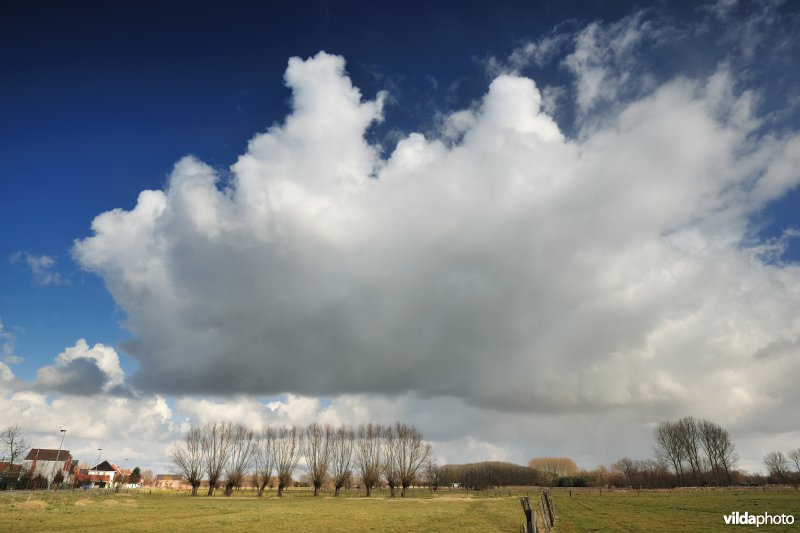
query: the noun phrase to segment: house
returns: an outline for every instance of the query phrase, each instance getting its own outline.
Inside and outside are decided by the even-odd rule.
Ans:
[[[49,486],[60,471],[64,483],[72,483],[73,458],[68,450],[42,449],[35,448],[30,450],[22,464],[22,470],[30,472],[33,477],[37,476],[41,476],[47,480]]]
[[[116,465],[106,460],[94,467],[87,470],[86,477],[87,475],[86,481],[94,487],[98,487],[102,488],[114,486],[117,482],[121,482],[124,474]]]
[[[14,486],[19,478],[21,471],[21,464],[11,464],[8,462],[0,461],[0,490],[4,490],[9,486]]]
[[[180,489],[184,487],[185,483],[182,475],[168,474],[159,474],[156,478],[156,487],[164,489]]]

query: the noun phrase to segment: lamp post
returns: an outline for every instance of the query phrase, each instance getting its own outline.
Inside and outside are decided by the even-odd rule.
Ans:
[[[62,435],[57,454],[55,459],[56,465],[57,466],[58,466],[60,458],[60,452],[62,448],[65,435],[67,430],[65,429],[60,429],[60,431]],[[53,477],[51,481],[55,479],[55,477],[56,473],[54,468]],[[63,481],[63,465],[61,469],[62,471],[62,483]]]
[[[98,448],[97,450],[98,452],[98,456],[97,463],[95,469],[96,473],[98,471],[97,468],[99,467],[99,463],[101,455],[102,448]],[[100,485],[97,486],[100,487]]]

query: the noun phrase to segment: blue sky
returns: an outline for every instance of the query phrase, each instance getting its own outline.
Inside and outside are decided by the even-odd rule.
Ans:
[[[89,410],[94,399],[135,402],[158,394],[171,412],[160,419],[175,437],[184,419],[203,420],[200,406],[215,402],[233,412],[290,412],[300,420],[309,413],[356,422],[359,403],[387,406],[378,416],[406,416],[431,397],[464,415],[433,437],[449,460],[500,458],[520,461],[553,451],[554,443],[528,450],[512,429],[525,409],[490,391],[504,384],[502,372],[486,376],[484,361],[542,369],[541,390],[524,401],[543,405],[532,416],[559,416],[564,431],[599,405],[611,428],[630,420],[640,438],[620,453],[607,429],[596,429],[596,446],[571,450],[588,467],[626,454],[649,456],[649,424],[668,416],[716,416],[677,368],[677,351],[714,353],[704,371],[728,375],[755,352],[782,362],[760,379],[797,369],[795,300],[776,303],[772,294],[795,294],[798,248],[793,230],[800,229],[794,138],[800,129],[799,11],[794,3],[727,2],[681,5],[615,2],[387,3],[290,2],[275,6],[255,2],[178,4],[6,2],[0,9],[0,158],[5,202],[0,213],[0,318],[13,381],[0,425],[23,420],[19,393],[43,394],[47,414],[59,400]],[[309,185],[302,199],[271,198],[272,204],[298,202],[292,214],[246,215],[245,170],[231,168],[243,154],[252,154],[260,176],[278,191],[279,160],[339,162],[381,183],[438,173],[400,165],[402,141],[438,162],[439,174],[475,171],[487,175],[553,165],[553,187],[593,173],[580,165],[594,160],[598,176],[541,206],[536,195],[517,207],[511,183],[467,187],[457,195],[445,186],[377,197],[393,214],[421,210],[416,218],[382,215],[306,176],[285,178]],[[178,212],[182,175],[212,175],[233,215],[193,206],[215,220],[213,233],[240,223],[275,223],[286,232],[279,246],[260,234],[236,231],[222,244],[183,239],[189,223],[159,222],[152,240],[123,251],[121,244],[139,238],[118,229],[92,241],[94,217],[118,208],[131,213],[142,190],[174,191],[165,204]],[[531,128],[558,129],[561,147],[477,155],[481,118],[491,117],[490,104],[530,90],[511,80],[533,79],[543,119]],[[365,107],[329,110],[344,125],[359,113],[372,113],[363,128],[353,126],[353,159],[325,152],[334,138],[352,133],[344,126],[285,126],[302,94],[328,105],[309,80],[319,74],[350,81]],[[754,397],[726,409],[740,415],[723,420],[745,444],[747,468],[757,468],[759,449],[792,441],[800,420],[789,419],[793,434],[753,422],[766,412],[785,417],[792,393],[770,392],[753,383]],[[53,360],[79,339],[112,347],[125,376],[124,389],[80,390],[42,369],[78,370]],[[697,135],[697,155],[678,150],[660,163],[658,139],[617,157],[649,177],[639,187],[614,180],[615,159],[602,146],[622,146],[625,131],[662,120],[665,139]],[[153,279],[133,281],[132,261],[150,253],[154,242],[183,243],[165,255],[152,255],[186,306],[212,310],[176,320],[173,334],[156,327],[175,318],[158,314],[169,307]],[[657,400],[640,391],[632,375],[625,395],[593,384],[622,374],[612,361],[630,356],[641,375],[657,376]],[[695,327],[720,341],[710,348],[687,330],[676,345],[658,344],[676,323],[700,317]],[[498,443],[470,428],[493,412],[509,417]],[[708,279],[739,280],[759,289],[728,301],[724,284],[698,292]],[[642,201],[652,216],[662,208],[649,192],[664,198],[663,217],[648,220],[646,208],[611,221],[605,213]],[[591,313],[575,299],[607,301],[620,293],[645,295]],[[349,216],[387,225],[379,237],[352,233]],[[525,337],[525,320],[546,322],[540,302],[563,320]],[[74,430],[74,449],[87,449],[113,437]],[[307,210],[331,214],[331,205],[351,207],[318,227],[306,225]],[[686,180],[647,172],[685,157]],[[650,263],[667,243],[678,250],[660,275]],[[281,148],[248,149],[248,142],[270,130]],[[783,317],[773,329],[753,323],[746,310]],[[681,108],[685,128],[656,113],[668,104]],[[224,295],[248,295],[238,276],[261,296],[238,306]],[[542,284],[523,297],[506,292],[534,278]],[[574,366],[594,369],[595,376],[557,378]],[[172,169],[187,154],[210,168]],[[583,261],[596,261],[599,285],[588,283]],[[743,255],[752,256],[762,270],[741,275]],[[301,58],[294,83],[284,76],[291,57]],[[164,461],[162,445],[141,456],[141,461]],[[548,401],[554,390],[579,389],[572,398]],[[667,298],[657,281],[665,278],[680,280]],[[303,379],[291,359],[320,370]],[[562,323],[587,330],[585,334],[554,333]],[[428,286],[430,276],[451,276],[445,288]],[[632,280],[625,290],[605,285],[619,276]],[[514,208],[484,210],[482,197]],[[53,432],[42,424],[29,430],[45,439]],[[421,366],[394,364],[406,352]],[[323,144],[307,153],[300,149],[307,138]],[[743,310],[733,316],[714,310],[724,305]],[[238,370],[262,366],[249,381]],[[726,377],[712,386],[738,390]],[[424,134],[426,144],[412,145],[414,131]],[[641,222],[648,236],[628,236]],[[365,302],[400,302],[375,310]],[[291,407],[264,407],[274,397]],[[161,403],[142,408],[162,416]],[[544,253],[558,268],[538,264]],[[425,297],[442,289],[439,304]]]

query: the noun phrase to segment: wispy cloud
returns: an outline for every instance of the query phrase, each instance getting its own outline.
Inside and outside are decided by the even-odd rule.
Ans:
[[[47,255],[41,255],[37,256],[26,252],[16,252],[9,257],[9,261],[13,264],[22,264],[28,268],[32,274],[34,282],[42,286],[53,285],[60,285],[65,283],[59,272],[55,271],[55,260]]]

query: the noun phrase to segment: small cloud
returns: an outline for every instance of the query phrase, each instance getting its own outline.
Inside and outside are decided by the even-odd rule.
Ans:
[[[120,366],[118,355],[114,349],[101,344],[97,344],[90,348],[84,339],[79,339],[73,347],[68,347],[56,357],[53,365],[40,368],[37,372],[37,383],[39,387],[45,390],[77,395],[91,395],[102,392],[114,395],[125,395],[129,393],[124,386],[124,374]]]
[[[60,274],[54,271],[55,260],[47,255],[36,256],[25,252],[16,252],[9,257],[9,262],[13,264],[21,263],[28,267],[32,274],[35,283],[45,286],[50,285],[60,285],[65,283]]]
[[[15,337],[12,333],[5,331],[4,325],[1,318],[0,321],[0,353],[3,357],[3,362],[7,364],[17,364],[22,362],[23,358],[13,355],[15,347],[14,343]]]
[[[4,357],[2,361],[7,365],[15,365],[20,364],[25,360],[22,357],[14,355],[6,355],[8,356]],[[5,349],[5,344],[4,347]]]

